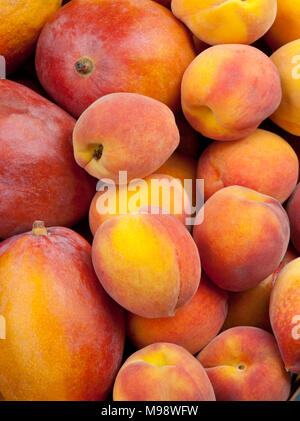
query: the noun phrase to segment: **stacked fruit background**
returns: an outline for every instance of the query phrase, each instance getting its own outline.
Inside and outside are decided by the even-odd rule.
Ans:
[[[1,60],[0,103],[0,400],[29,401],[282,401],[298,399],[300,374],[300,194],[299,171],[300,147],[300,0],[23,0],[0,0],[0,50]]]

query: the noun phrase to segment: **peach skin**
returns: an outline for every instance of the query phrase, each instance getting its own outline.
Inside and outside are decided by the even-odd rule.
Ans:
[[[291,388],[291,378],[284,368],[275,339],[271,334],[261,329],[253,327],[235,327],[224,332],[219,335],[208,344],[200,353],[197,357],[206,370],[214,389],[217,401],[286,401],[289,396]]]
[[[80,236],[72,230],[61,227],[46,228],[41,221],[36,221],[31,232],[14,236],[0,244],[0,300],[1,314],[6,320],[6,340],[0,340],[0,390],[5,400],[22,401],[95,401],[104,400],[108,396],[122,359],[124,340],[124,324],[122,311],[107,295],[99,283],[92,266],[90,245]]]
[[[182,347],[169,343],[155,343],[144,348],[131,355],[125,362],[121,368],[116,378],[113,391],[113,397],[114,401],[215,401],[215,396],[212,386],[204,369],[197,359]]]
[[[282,100],[280,106],[271,117],[271,120],[283,129],[292,134],[300,137],[300,38],[285,45],[279,49],[270,57],[278,69],[281,81],[282,91]]]
[[[284,267],[284,268],[279,274],[272,292],[270,302],[270,320],[286,369],[294,373],[300,374],[300,258],[297,258]]]
[[[159,100],[176,112],[180,110],[180,85],[184,71],[195,56],[192,36],[185,26],[174,17],[170,10],[153,1],[147,0],[74,0],[65,5],[44,28],[39,38],[36,53],[36,71],[42,85],[55,102],[78,118],[87,107],[102,96],[117,92],[131,92],[144,95]]]
[[[285,254],[288,246],[290,233],[288,217],[279,202],[272,198],[247,188],[238,186],[231,186],[220,190],[210,197],[204,206],[204,220],[201,224],[195,225],[193,235],[199,251],[203,268],[208,277],[220,287],[226,290],[235,292],[244,291],[255,286],[277,269]]]
[[[192,298],[198,289],[201,273],[200,260],[196,245],[188,231],[178,219],[171,215],[158,215],[146,213],[116,216],[106,221],[98,228],[93,241],[92,256],[94,267],[100,281],[104,288],[112,298],[129,311],[142,317],[151,318],[169,317],[174,315],[176,311],[187,304]]]
[[[250,188],[264,194],[271,196],[282,203],[291,195],[297,183],[299,172],[299,162],[296,154],[291,146],[282,138],[273,133],[258,128],[256,131],[246,138],[237,141],[227,142],[214,142],[206,148],[200,157],[198,164],[197,174],[197,178],[204,179],[204,192],[206,200],[221,188],[233,185],[238,185]]]
[[[194,0],[172,0],[171,7],[175,16],[184,23],[191,30],[193,34],[206,43],[211,45],[236,43],[243,44],[251,44],[263,36],[270,28],[274,22],[277,10],[277,0],[256,0],[252,1],[238,0],[206,0],[202,1]]]
[[[191,215],[191,205],[189,197],[185,191],[180,179],[175,178],[167,175],[154,174],[142,180],[133,181],[128,185],[120,185],[115,188],[109,188],[108,184],[103,191],[98,191],[95,195],[91,203],[89,214],[89,223],[92,234],[95,235],[98,228],[104,221],[117,215],[137,212],[140,208],[144,208],[150,206],[160,208],[164,212],[172,214],[178,218],[184,225],[186,221],[186,217]],[[123,209],[123,199],[127,205]]]
[[[296,187],[291,197],[290,197],[286,207],[290,223],[291,236],[291,240],[294,246],[297,250],[299,253],[300,251],[300,182]]]
[[[268,44],[275,50],[284,45],[290,42],[300,38],[300,28],[299,24],[300,18],[300,2],[297,0],[277,0],[277,15],[274,23],[271,28],[264,37]]]
[[[270,322],[269,311],[270,297],[272,289],[281,270],[287,264],[299,256],[295,250],[290,245],[286,254],[278,269],[255,287],[243,292],[233,292],[229,293],[228,306],[228,312],[222,331],[236,326],[251,326],[260,328],[272,332]]]
[[[143,318],[130,313],[127,316],[127,332],[130,339],[138,349],[156,342],[167,342],[174,343],[183,347],[193,354],[199,351],[211,341],[219,332],[224,322],[227,312],[227,302],[228,296],[226,292],[220,289],[213,284],[202,273],[200,284],[196,293],[190,302],[184,307],[176,312],[173,317],[156,319]]]
[[[116,93],[102,97],[90,106],[80,117],[75,126],[73,133],[73,142],[75,161],[91,175],[99,179],[108,178],[118,183],[119,171],[127,171],[127,179],[142,178],[154,172],[167,160],[178,146],[180,137],[173,113],[167,106],[160,102],[146,96],[130,93]]]
[[[184,115],[193,128],[205,136],[217,140],[237,140],[249,135],[268,117],[278,108],[281,100],[281,88],[279,75],[276,66],[263,52],[252,46],[233,44],[215,46],[207,49],[195,58],[185,71],[182,82],[181,98]]]

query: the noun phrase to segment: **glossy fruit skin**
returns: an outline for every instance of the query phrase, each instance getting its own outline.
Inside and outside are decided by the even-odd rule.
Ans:
[[[0,217],[1,221],[0,232],[0,238],[5,238],[29,230],[34,220],[42,218],[48,226],[55,225],[72,226],[87,214],[95,189],[96,181],[77,165],[74,159],[72,144],[72,133],[75,122],[73,118],[54,104],[22,85],[5,79],[0,79],[0,117]]]
[[[30,401],[51,401],[102,400],[107,397],[122,359],[124,340],[124,324],[122,311],[107,295],[99,284],[91,263],[91,247],[84,239],[72,230],[61,227],[47,228],[47,235],[43,234],[43,230],[18,235],[2,242],[0,248],[0,298],[1,312],[6,321],[6,339],[0,342],[0,365],[1,369],[0,388],[5,400]]]
[[[169,10],[152,1],[128,0],[74,0],[64,6],[44,28],[39,39],[36,56],[36,70],[42,85],[54,101],[77,118],[91,104],[104,95],[117,92],[128,92],[146,95],[165,103],[174,111],[180,110],[180,84],[185,69],[195,56],[191,35]]]
[[[0,13],[1,17],[0,24],[0,55],[4,56],[6,60],[7,69],[7,74],[17,69],[19,65],[33,53],[35,43],[41,30],[45,24],[62,4],[62,0],[20,0],[14,1],[0,0]]]

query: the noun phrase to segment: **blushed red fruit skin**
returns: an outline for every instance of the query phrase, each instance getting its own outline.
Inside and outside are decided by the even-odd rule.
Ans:
[[[1,95],[0,100],[0,202],[0,238],[5,238],[29,230],[34,220],[42,218],[48,226],[55,225],[71,226],[80,220],[88,211],[89,205],[95,190],[95,180],[78,167],[74,159],[72,144],[72,133],[75,122],[73,118],[58,107],[26,87],[12,81],[1,79],[0,84]]]
[[[291,377],[285,370],[274,336],[264,330],[254,327],[240,326],[228,330],[222,333],[212,340],[200,353],[197,358],[205,368],[215,391],[217,401],[286,401],[290,393],[291,385]],[[246,368],[242,373],[235,369],[242,363]]]
[[[30,232],[15,236],[2,242],[0,248],[0,260],[1,288],[0,293],[1,311],[6,319],[7,329],[7,338],[0,343],[0,357],[1,375],[0,384],[1,392],[6,400],[64,400],[68,401],[87,400],[102,400],[107,397],[121,362],[124,343],[124,327],[123,312],[107,295],[102,288],[94,272],[91,260],[91,246],[79,235],[70,229],[61,227],[47,228],[48,235],[34,235]]]
[[[296,187],[293,193],[288,202],[286,209],[289,217],[291,232],[291,240],[294,246],[297,250],[299,253],[300,251],[300,182]]]
[[[223,324],[227,313],[227,304],[228,296],[226,292],[220,289],[208,280],[204,273],[202,273],[199,287],[196,293],[190,302],[185,306],[176,312],[173,317],[154,319],[149,319],[140,317],[131,313],[127,314],[127,330],[129,337],[135,346],[139,348],[158,342],[169,342],[179,345],[183,347],[193,354],[199,351],[205,346],[217,335]]]
[[[145,0],[74,0],[62,8],[44,28],[38,41],[36,57],[36,67],[38,76],[44,88],[54,100],[73,115],[77,117],[91,104],[103,95],[116,92],[128,92],[139,93],[162,101],[174,111],[180,109],[180,84],[185,69],[195,56],[191,35],[169,10],[153,1]],[[89,77],[81,76],[75,69],[75,63],[82,57],[90,57],[94,62],[95,70]]]

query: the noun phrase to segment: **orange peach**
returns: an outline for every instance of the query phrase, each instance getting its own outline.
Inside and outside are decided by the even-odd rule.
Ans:
[[[275,112],[281,102],[281,89],[278,71],[273,62],[261,51],[251,46],[233,44],[215,46],[207,49],[194,59],[185,71],[182,82],[182,107],[186,118],[193,128],[205,136],[217,140],[237,140],[249,135],[258,127],[261,122]]]
[[[272,332],[270,322],[269,313],[270,295],[279,273],[284,266],[299,256],[293,248],[289,247],[283,260],[277,270],[256,286],[246,291],[229,293],[228,308],[228,312],[227,317],[223,326],[223,330],[224,330],[237,326],[251,326],[261,328]]]
[[[291,240],[294,246],[297,250],[299,253],[300,251],[300,182],[297,186],[289,200],[286,208],[288,215],[290,223],[291,235]]]
[[[193,234],[200,253],[203,269],[212,281],[222,288],[231,291],[243,291],[255,286],[277,269],[286,252],[289,241],[289,223],[286,213],[278,201],[269,196],[264,195],[248,188],[237,186],[230,186],[216,192],[204,205],[204,222],[195,225]]]
[[[167,175],[154,174],[143,179],[130,182],[129,185],[122,185],[116,186],[103,185],[103,190],[97,192],[92,200],[89,213],[89,222],[91,231],[94,236],[98,228],[103,222],[117,215],[136,212],[141,208],[150,206],[160,208],[165,212],[175,215],[184,225],[186,221],[186,217],[191,215],[191,204],[190,199],[185,191],[180,179],[175,178]]]
[[[270,57],[278,69],[281,81],[282,91],[282,100],[280,106],[271,117],[272,121],[285,130],[293,135],[300,136],[300,38],[285,45],[278,50]]]
[[[0,390],[5,400],[23,401],[68,401],[103,400],[108,396],[122,359],[124,340],[124,324],[122,311],[107,295],[99,283],[92,266],[90,245],[74,231],[61,227],[45,228],[41,221],[36,221],[31,232],[11,237],[0,244],[0,300],[1,316],[5,321],[5,340],[0,336]]]
[[[265,36],[265,38],[269,45],[274,49],[276,49],[290,42],[300,38],[300,28],[299,24],[300,16],[300,4],[299,0],[277,0],[277,15],[274,23],[270,29]]]
[[[179,143],[179,134],[172,111],[165,105],[154,99],[141,95],[130,93],[115,93],[101,98],[95,102],[81,115],[74,128],[73,135],[74,156],[78,164],[90,174],[99,179],[108,178],[118,183],[119,171],[127,171],[128,180],[138,177],[142,178],[154,172],[167,160],[177,147]]]
[[[215,401],[215,396],[212,386],[204,369],[200,363],[187,351],[183,348],[174,344],[168,343],[155,343],[144,348],[131,355],[125,362],[121,368],[116,378],[113,393],[113,397],[114,401]]]
[[[105,221],[98,229],[94,238],[92,250],[92,257],[95,270],[101,283],[110,296],[122,306],[131,312],[143,317],[156,318],[173,316],[177,310],[186,305],[193,297],[199,286],[201,271],[200,260],[196,245],[188,231],[178,219],[171,215],[158,215],[146,213],[117,216]]]
[[[284,267],[284,268],[279,274],[272,292],[270,302],[270,317],[272,328],[276,338],[286,369],[294,373],[300,374],[300,258],[297,258]]]
[[[193,34],[203,41],[210,45],[235,43],[246,44],[251,44],[260,38],[267,32],[274,22],[277,10],[277,0],[253,0],[255,1],[235,0],[205,0],[200,2],[197,0],[172,0],[171,6],[172,10],[176,17],[186,24]]]
[[[193,354],[199,351],[211,341],[219,332],[224,322],[227,312],[227,293],[214,285],[202,274],[200,284],[196,293],[190,302],[184,307],[176,312],[175,316],[167,318],[152,319],[140,317],[128,312],[127,321],[127,329],[129,337],[134,344],[138,349],[156,342],[169,342],[174,343],[183,347]]]
[[[218,401],[284,401],[288,399],[291,388],[291,379],[288,373],[285,371],[275,339],[271,334],[261,329],[253,327],[235,327],[224,332],[219,335],[208,344],[200,353],[197,358],[205,368],[213,386]]]
[[[197,173],[197,178],[204,179],[204,188],[205,200],[221,188],[233,185],[238,185],[250,188],[259,192],[273,197],[282,203],[290,196],[294,189],[298,179],[299,169],[299,162],[296,154],[290,145],[282,138],[273,133],[258,128],[254,133],[243,139],[231,142],[215,142],[208,146],[199,159]]]

